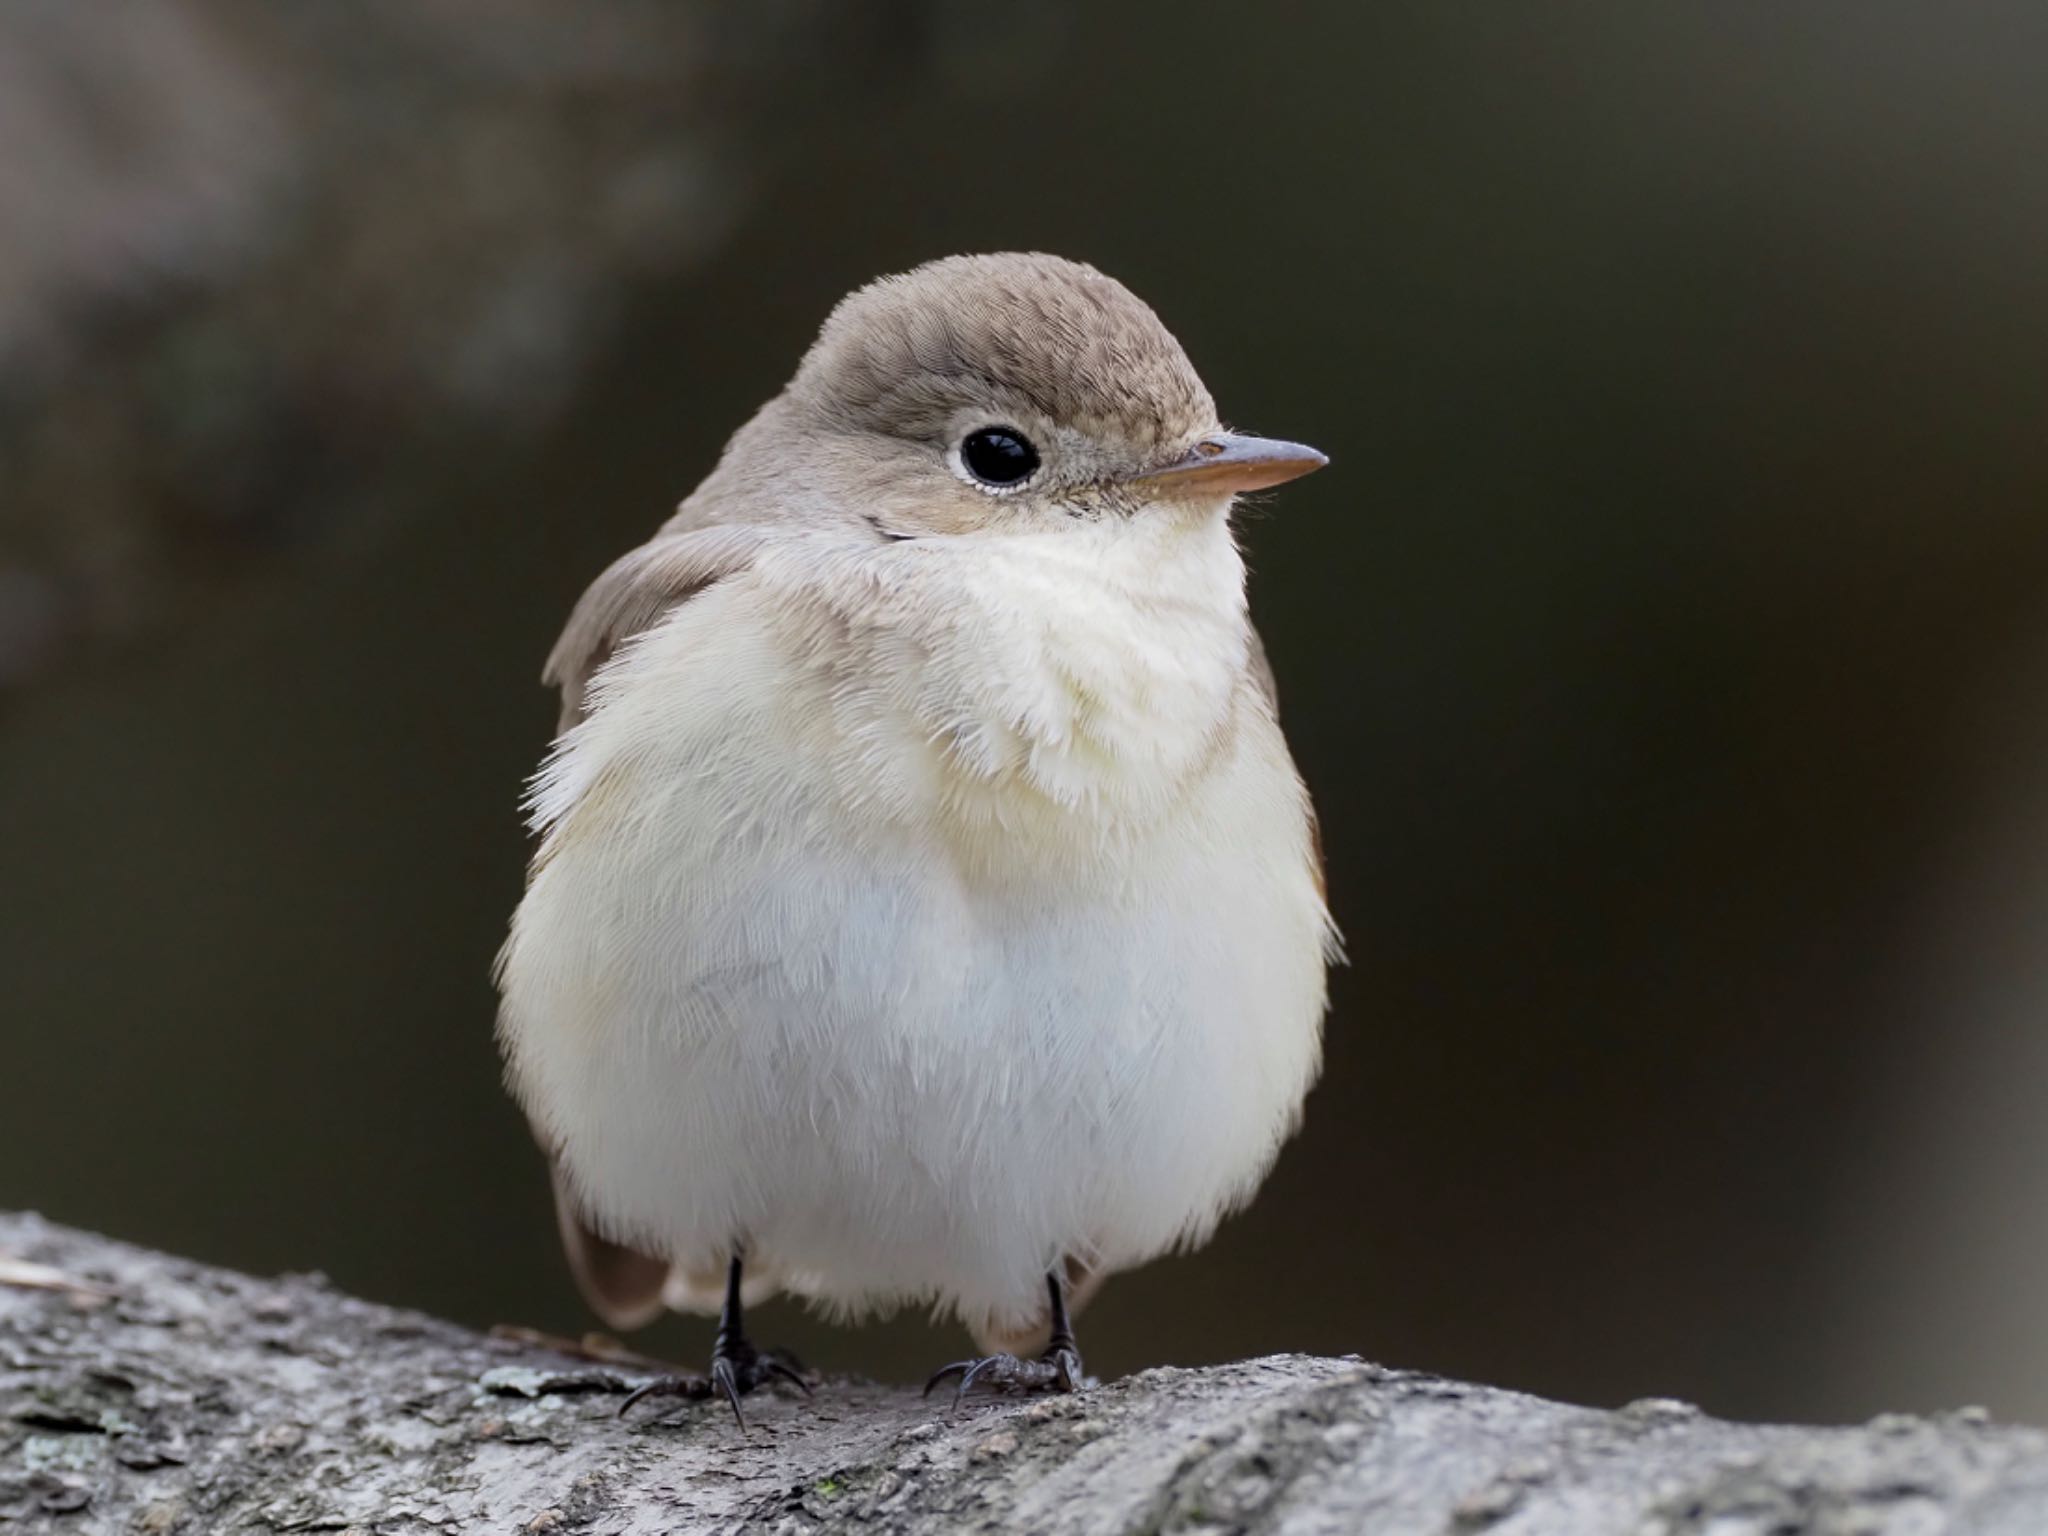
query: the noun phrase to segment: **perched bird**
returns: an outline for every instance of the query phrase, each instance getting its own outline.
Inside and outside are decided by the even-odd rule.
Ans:
[[[663,1386],[729,1400],[796,1366],[746,1339],[741,1304],[779,1288],[847,1317],[909,1299],[956,1312],[986,1355],[938,1372],[968,1386],[1074,1390],[1084,1373],[1070,1318],[1107,1275],[1203,1240],[1264,1178],[1317,1072],[1332,935],[1313,812],[1284,740],[1229,518],[1233,499],[1323,466],[1312,448],[1227,431],[1183,349],[1146,304],[1097,269],[1042,254],[947,258],[859,289],[834,310],[788,386],[733,436],[714,471],[651,540],[604,571],[576,607],[544,673],[562,692],[562,731],[530,792],[538,849],[498,967],[507,1078],[553,1162],[562,1235],[585,1295],[613,1327],[637,1326],[667,1307],[723,1311],[709,1379]]]

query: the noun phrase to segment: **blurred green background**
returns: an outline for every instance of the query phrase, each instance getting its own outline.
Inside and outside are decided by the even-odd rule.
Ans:
[[[1346,1351],[1591,1402],[1679,1394],[1733,1415],[1845,1417],[1970,1402],[2048,1420],[2048,93],[2048,11],[2034,5],[1409,3],[630,6],[170,3],[134,15],[41,0],[0,15],[0,1203],[254,1270],[322,1268],[348,1289],[482,1323],[587,1326],[556,1251],[543,1167],[499,1085],[488,974],[526,855],[516,802],[554,717],[537,667],[580,587],[686,494],[848,287],[943,252],[1034,246],[1093,261],[1132,284],[1182,337],[1232,422],[1323,446],[1334,467],[1254,510],[1245,534],[1292,741],[1322,808],[1333,900],[1353,961],[1336,979],[1326,1076],[1265,1194],[1203,1253],[1118,1279],[1080,1329],[1099,1371],[1285,1349]],[[781,1303],[757,1327],[820,1366],[912,1379],[961,1348],[918,1318],[833,1331]],[[672,1319],[638,1342],[695,1361],[710,1324]]]

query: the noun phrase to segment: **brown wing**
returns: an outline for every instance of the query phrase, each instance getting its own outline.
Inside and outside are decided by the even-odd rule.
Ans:
[[[662,534],[616,561],[584,592],[547,661],[542,680],[561,689],[560,730],[575,725],[585,712],[590,679],[619,646],[650,627],[677,605],[748,564],[758,535],[729,526]],[[551,1157],[558,1228],[572,1273],[584,1298],[609,1327],[624,1331],[642,1326],[660,1316],[670,1262],[605,1238],[582,1213],[554,1154],[536,1126],[536,1138]]]
[[[621,644],[649,628],[680,603],[719,580],[747,567],[760,543],[760,530],[743,526],[723,526],[662,533],[616,561],[595,580],[579,600],[543,668],[543,681],[562,690],[561,729],[567,729],[583,716],[589,680]]]

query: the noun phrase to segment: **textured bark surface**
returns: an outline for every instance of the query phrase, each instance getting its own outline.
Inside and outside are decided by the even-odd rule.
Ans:
[[[622,1394],[647,1374],[632,1362],[599,1362],[352,1299],[314,1278],[252,1279],[16,1215],[0,1217],[0,1527],[37,1531],[653,1532],[711,1530],[1478,1533],[1573,1536],[1902,1536],[1941,1532],[2034,1536],[2048,1529],[2048,1435],[1963,1412],[1832,1429],[1725,1424],[1668,1400],[1601,1412],[1343,1359],[1283,1356],[1200,1370],[1157,1369],[1059,1400],[972,1399],[956,1413],[902,1388],[835,1379],[813,1401],[762,1395],[744,1434],[717,1402],[615,1416]]]

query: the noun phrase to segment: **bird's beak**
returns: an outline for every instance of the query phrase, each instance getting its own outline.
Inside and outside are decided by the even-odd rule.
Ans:
[[[1325,454],[1300,443],[1219,431],[1202,437],[1185,455],[1165,465],[1131,477],[1134,485],[1163,491],[1194,490],[1225,494],[1252,491],[1272,487],[1315,471],[1329,463]]]

